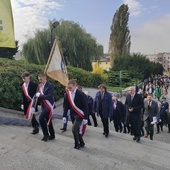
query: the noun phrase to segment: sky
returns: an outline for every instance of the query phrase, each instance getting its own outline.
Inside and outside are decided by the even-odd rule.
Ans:
[[[123,4],[127,4],[129,8],[130,15],[128,24],[130,32],[131,38],[131,46],[130,53],[152,54],[156,54],[160,52],[170,52],[170,0],[11,0],[11,3],[13,12],[15,35],[15,39],[19,41],[20,50],[22,48],[22,44],[26,42],[28,38],[33,37],[36,29],[40,29],[48,28],[49,20],[57,19],[57,21],[66,20],[72,21],[79,24],[83,28],[89,33],[96,39],[97,43],[103,45],[105,53],[108,53],[109,39],[111,31],[110,29],[112,22],[113,17],[115,13],[119,8]]]

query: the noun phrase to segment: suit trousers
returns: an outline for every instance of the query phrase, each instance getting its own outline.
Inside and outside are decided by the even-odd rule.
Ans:
[[[72,127],[72,131],[74,138],[75,142],[75,146],[79,145],[80,143],[84,143],[83,139],[81,134],[79,134],[80,126],[82,122],[82,120],[80,119],[75,119]]]
[[[109,134],[109,123],[108,118],[104,118],[102,114],[102,109],[99,109],[99,115],[100,115],[103,126],[103,129],[104,133]]]
[[[153,126],[154,128],[154,125],[151,125],[151,122],[149,116],[144,122],[145,129],[147,133],[148,136],[150,134],[151,139],[153,136],[154,130]]]
[[[49,125],[47,128],[47,123],[49,119],[49,110],[45,109],[43,109],[39,117],[39,120],[43,133],[44,136],[49,136],[49,134],[50,132],[51,137],[52,136],[55,136],[54,128],[53,127],[52,120],[51,120]],[[48,129],[49,131],[49,133],[48,134]]]
[[[32,126],[34,129],[35,129],[39,127],[39,124],[35,117],[35,114],[33,114],[32,121],[31,120]]]
[[[104,133],[109,134],[109,123],[108,118],[102,118],[101,116],[101,120],[103,124],[103,129]]]

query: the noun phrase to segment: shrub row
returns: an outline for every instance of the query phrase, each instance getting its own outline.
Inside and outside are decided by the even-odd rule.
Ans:
[[[20,110],[21,103],[22,99],[21,90],[21,86],[22,82],[21,75],[23,72],[28,71],[31,75],[31,79],[35,82],[39,83],[38,82],[37,78],[39,73],[43,72],[45,66],[41,66],[33,64],[30,64],[23,61],[18,61],[1,58],[0,59],[0,85],[1,83],[0,90],[0,107],[2,107],[16,110]],[[101,82],[102,84],[105,80],[98,74],[94,74],[83,70],[69,66],[68,65],[68,70],[69,78],[72,79],[77,79],[78,84],[82,86],[89,87],[97,87]],[[49,78],[50,81],[54,83],[55,87],[55,97],[57,101],[59,98],[63,97],[65,87],[64,87],[59,83]]]

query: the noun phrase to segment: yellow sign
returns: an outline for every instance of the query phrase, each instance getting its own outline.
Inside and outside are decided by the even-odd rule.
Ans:
[[[14,35],[14,31],[13,16],[12,11],[11,4],[10,0],[0,0],[0,47],[15,48],[16,48],[16,45]]]

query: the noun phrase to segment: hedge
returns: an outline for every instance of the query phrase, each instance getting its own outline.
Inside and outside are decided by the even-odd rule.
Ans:
[[[21,75],[23,72],[28,71],[29,72],[31,76],[31,80],[38,83],[38,79],[37,78],[39,73],[43,72],[45,66],[41,66],[33,64],[30,64],[23,61],[19,61],[2,58],[0,58],[0,85],[1,83],[0,90],[0,107],[2,107],[16,110],[20,110],[22,99],[21,86],[22,82]],[[96,87],[96,89],[99,84],[105,83],[104,77],[103,79],[99,74],[95,74],[90,72],[85,71],[85,70],[68,66],[68,71],[69,79],[77,79],[78,84],[85,87]],[[55,96],[56,100],[57,100],[62,97],[63,97],[65,87],[63,86],[59,83],[49,78],[49,81],[53,82],[55,86]]]

